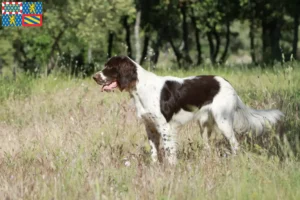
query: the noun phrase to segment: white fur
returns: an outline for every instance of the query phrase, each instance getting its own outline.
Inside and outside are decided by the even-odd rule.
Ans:
[[[224,136],[229,140],[233,153],[235,153],[239,146],[234,133],[245,133],[250,131],[254,132],[258,135],[265,131],[266,121],[272,125],[278,121],[283,114],[277,110],[269,110],[259,111],[248,108],[243,104],[233,87],[227,81],[220,77],[214,77],[220,83],[220,90],[214,98],[212,103],[204,106],[199,110],[193,113],[182,110],[175,114],[169,122],[167,122],[160,110],[160,97],[162,88],[167,80],[173,80],[182,83],[184,79],[170,76],[164,77],[158,76],[144,69],[132,60],[137,67],[138,81],[135,89],[131,90],[130,93],[135,102],[138,117],[142,118],[144,121],[151,148],[151,156],[154,162],[158,160],[160,143],[162,138],[163,145],[169,164],[176,164],[176,135],[178,127],[194,119],[199,122],[201,132],[206,148],[209,148],[208,141],[210,135],[214,128],[219,129]],[[187,79],[194,77],[188,77]]]
[[[103,81],[107,81],[107,77],[105,76],[104,75],[102,72],[99,72],[99,74],[101,78]]]

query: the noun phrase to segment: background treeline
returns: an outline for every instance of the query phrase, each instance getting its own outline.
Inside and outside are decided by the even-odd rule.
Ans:
[[[164,54],[173,55],[169,57],[176,67],[185,68],[199,66],[206,61],[215,64],[223,64],[231,55],[241,55],[240,51],[251,57],[250,61],[255,64],[286,60],[299,57],[297,53],[300,1],[295,0],[147,0],[50,0],[43,3],[43,26],[38,28],[20,27],[0,27],[0,74],[5,67],[14,70],[20,68],[27,72],[36,74],[41,73],[51,73],[53,69],[69,73],[76,76],[80,73],[89,75],[108,58],[117,54],[126,54],[141,64],[148,60],[153,67]]]

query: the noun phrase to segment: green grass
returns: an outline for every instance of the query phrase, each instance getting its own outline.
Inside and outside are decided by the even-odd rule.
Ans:
[[[179,145],[178,153],[179,163],[176,167],[170,168],[164,165],[150,165],[149,154],[149,147],[143,124],[136,118],[134,106],[128,94],[119,92],[111,93],[100,93],[100,88],[90,79],[72,79],[54,75],[35,79],[20,75],[16,81],[0,77],[0,199],[296,199],[300,198],[299,142],[300,118],[299,112],[300,92],[300,65],[287,63],[283,68],[278,65],[269,70],[258,68],[249,69],[241,66],[195,69],[187,71],[157,70],[156,73],[162,75],[187,76],[199,74],[216,74],[225,77],[233,86],[246,104],[259,109],[280,108],[286,115],[283,125],[284,136],[281,141],[276,133],[263,146],[243,144],[240,154],[235,157],[220,157],[218,153],[223,146],[215,145],[216,150],[209,156],[203,149],[197,125],[193,123],[184,126],[178,135]],[[124,164],[130,162],[130,167]]]

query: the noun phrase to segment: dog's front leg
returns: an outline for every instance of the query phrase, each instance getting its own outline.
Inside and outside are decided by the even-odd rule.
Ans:
[[[172,127],[171,125],[167,123],[168,124],[162,125],[163,126],[159,127],[159,131],[161,134],[163,141],[163,146],[165,153],[165,155],[169,164],[174,165],[177,163],[176,146],[176,128]]]

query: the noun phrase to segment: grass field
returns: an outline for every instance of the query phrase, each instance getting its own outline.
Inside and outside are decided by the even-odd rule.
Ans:
[[[162,165],[151,164],[149,158],[149,147],[143,125],[136,117],[133,102],[129,100],[129,95],[121,92],[109,93],[100,93],[100,88],[90,79],[74,79],[53,75],[47,78],[34,79],[22,76],[18,77],[16,82],[0,76],[0,199],[131,199],[267,199],[300,199],[300,154],[300,144],[299,140],[300,128],[300,64],[285,64],[284,68],[277,66],[269,70],[240,68],[236,67],[196,69],[188,71],[157,71],[158,74],[165,75],[185,76],[199,74],[216,74],[225,77],[233,86],[246,104],[259,109],[280,108],[286,115],[283,125],[284,136],[280,139],[276,133],[267,141],[265,146],[243,144],[240,153],[234,157],[223,157],[218,155],[218,145],[213,153],[209,155],[203,151],[200,135],[196,123],[191,123],[182,128],[179,134],[178,165],[173,168]]]

